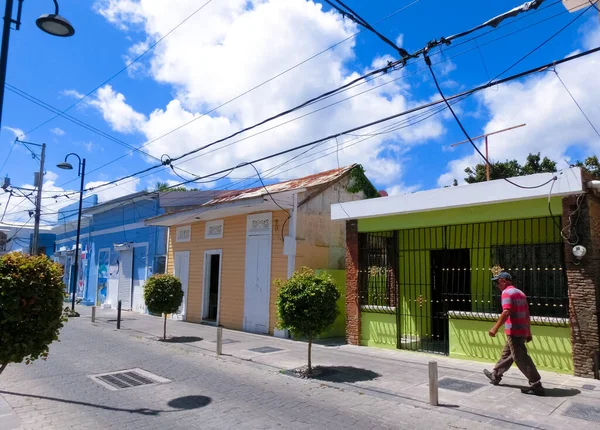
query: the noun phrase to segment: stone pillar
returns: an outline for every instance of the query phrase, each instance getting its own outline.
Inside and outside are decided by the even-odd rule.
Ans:
[[[348,344],[356,345],[360,345],[361,318],[359,298],[358,277],[358,271],[359,267],[358,262],[358,228],[356,220],[350,220],[346,222],[346,336]]]
[[[568,283],[572,350],[574,366],[574,375],[582,377],[594,377],[594,356],[598,353],[600,346],[600,329],[598,323],[598,283],[600,272],[600,200],[589,193],[581,202],[579,218],[577,224],[578,244],[583,246],[588,250],[585,256],[580,262],[574,257],[572,252],[573,246],[564,241],[565,247],[566,272]],[[562,223],[565,234],[568,234],[569,216],[577,210],[577,196],[563,197],[562,204],[563,208]],[[576,222],[577,213],[571,219]]]

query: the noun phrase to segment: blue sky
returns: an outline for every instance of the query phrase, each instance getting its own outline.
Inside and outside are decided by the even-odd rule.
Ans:
[[[177,127],[358,31],[355,25],[325,7],[301,0],[214,0],[128,69],[67,113],[137,148]],[[75,93],[86,94],[116,73],[143,48],[163,36],[203,3],[195,0],[60,1],[60,12],[74,24],[76,35],[65,39],[48,36],[35,27],[36,16],[52,11],[52,1],[24,2],[21,31],[12,31],[6,82],[61,110],[76,102]],[[551,71],[523,81],[489,90],[456,106],[459,114],[472,136],[525,122],[527,127],[489,139],[492,159],[516,158],[522,161],[530,151],[540,151],[560,160],[574,160],[599,151],[600,141]],[[154,157],[175,156],[251,124],[334,87],[394,57],[394,51],[365,30],[343,44],[186,127],[145,147]],[[367,89],[371,91],[286,125],[179,165],[182,169],[202,175],[376,119],[438,97],[422,59],[412,60],[405,70],[381,77],[360,88],[317,106],[321,107]],[[369,139],[339,152],[340,164],[363,163],[376,186],[396,194],[450,184],[453,177],[461,181],[464,167],[478,162],[468,144],[452,149],[448,145],[465,138],[446,111],[415,126]],[[578,13],[568,13],[560,2],[547,0],[539,10],[472,36],[482,36],[460,46],[449,46],[435,56],[436,70],[447,95],[488,81],[571,21]],[[353,0],[347,3],[372,24],[406,6],[405,10],[374,26],[409,51],[419,49],[429,40],[463,31],[522,3],[518,1],[493,2],[420,0],[416,1]],[[24,137],[27,141],[48,143],[45,189],[58,192],[76,189],[75,173],[54,168],[71,151],[86,157],[89,171],[131,151],[59,117]],[[508,73],[517,72],[600,44],[599,12],[591,11]],[[55,115],[7,90],[0,139],[0,163],[4,162],[17,134],[30,130]],[[600,127],[598,59],[592,57],[558,68],[559,74],[589,116]],[[314,150],[315,155],[273,171],[269,181],[313,173],[338,166],[334,140]],[[86,184],[110,181],[157,163],[154,159],[136,153],[87,175]],[[0,175],[9,175],[14,185],[29,185],[38,166],[24,147],[16,145]],[[101,201],[150,187],[158,180],[179,181],[169,170],[161,169],[146,177],[102,189]],[[15,197],[8,208],[8,218],[26,220],[29,202],[13,208],[20,200]],[[45,221],[52,222],[55,211],[69,201],[47,199]],[[226,180],[197,186],[217,187],[250,185],[253,180],[232,184]],[[290,159],[294,154],[256,166],[265,171]],[[252,177],[251,168],[236,170],[231,178]],[[344,136],[336,144],[350,144],[358,136]],[[329,156],[316,158],[329,144]],[[401,77],[380,89],[374,86]]]

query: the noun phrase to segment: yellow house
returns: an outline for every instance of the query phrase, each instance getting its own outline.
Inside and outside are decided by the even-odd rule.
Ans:
[[[186,191],[176,194],[184,209],[146,220],[146,224],[168,227],[167,272],[175,275],[181,279],[185,293],[184,302],[177,317],[188,321],[214,324],[228,328],[260,333],[274,333],[276,322],[276,279],[287,279],[297,267],[306,266],[316,269],[344,269],[345,251],[345,223],[331,220],[330,204],[358,200],[375,191],[365,177],[361,166],[353,165],[302,178],[255,188],[217,193],[215,197],[201,204],[186,201]]]

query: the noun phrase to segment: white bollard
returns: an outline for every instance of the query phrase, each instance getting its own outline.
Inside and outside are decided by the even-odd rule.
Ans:
[[[430,405],[434,406],[438,406],[439,402],[438,391],[438,375],[437,362],[433,361],[429,361],[429,395]]]
[[[93,306],[91,310],[92,311],[91,318],[92,323],[95,323],[96,315],[96,306]]]
[[[221,355],[222,353],[222,327],[218,327],[217,330],[217,355]]]

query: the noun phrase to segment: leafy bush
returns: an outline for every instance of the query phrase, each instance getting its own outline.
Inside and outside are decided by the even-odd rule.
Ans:
[[[335,321],[338,315],[337,301],[341,296],[332,278],[327,273],[317,274],[312,270],[304,267],[294,273],[290,279],[284,282],[279,280],[277,282],[279,289],[277,302],[278,320],[278,328],[283,329],[288,329],[294,334],[308,339],[308,374],[312,373],[311,351],[313,339],[331,326]]]
[[[181,306],[184,294],[180,280],[175,276],[168,274],[160,274],[151,276],[146,282],[144,288],[144,299],[149,312],[155,314],[164,314],[164,330],[163,339],[166,340],[166,326],[168,314],[176,313]]]
[[[61,266],[51,261],[45,256],[29,256],[19,253],[11,253],[0,257],[0,374],[9,363],[19,363],[24,360],[28,363],[39,358],[47,359],[49,351],[49,345],[56,340],[65,320],[63,313],[63,303],[65,287],[62,279],[63,273]]]

